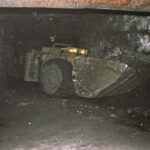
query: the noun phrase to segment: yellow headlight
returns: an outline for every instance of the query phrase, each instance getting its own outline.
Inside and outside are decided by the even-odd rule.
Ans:
[[[88,54],[88,50],[84,49],[80,49],[73,47],[65,47],[67,48],[62,48],[63,51],[67,53],[71,53],[76,54],[87,56]]]
[[[72,53],[77,53],[78,51],[78,49],[76,48],[73,48],[69,49],[69,52]]]
[[[79,54],[87,56],[86,55],[88,54],[88,50],[84,49],[80,49],[78,50]]]
[[[82,49],[81,54],[85,54],[85,50],[83,50]]]
[[[78,48],[68,47],[64,48],[61,49],[65,52],[74,53],[76,53],[74,54],[78,53]]]

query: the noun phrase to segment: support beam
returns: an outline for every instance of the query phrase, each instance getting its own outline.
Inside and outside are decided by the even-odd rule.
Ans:
[[[139,11],[150,11],[150,0],[0,0],[0,7],[16,7],[23,8],[21,7],[27,8],[25,7],[33,8],[31,7],[46,8],[74,8],[79,9],[84,8],[101,9],[105,9],[122,10]]]

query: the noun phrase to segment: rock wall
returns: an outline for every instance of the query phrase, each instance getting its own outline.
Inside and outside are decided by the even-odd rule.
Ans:
[[[141,57],[142,53],[149,53],[150,51],[150,44],[149,31],[150,27],[149,23],[150,21],[150,17],[148,16],[125,15],[98,14],[100,15],[87,16],[86,23],[84,23],[84,27],[82,31],[81,46],[84,46],[89,49],[90,53],[90,56],[95,57],[108,57],[110,53],[113,53],[114,51],[119,49],[120,52],[118,57],[116,58],[132,62],[139,61],[148,63],[149,62],[149,56],[145,55]]]
[[[2,55],[3,55],[3,49],[2,44],[3,40],[2,42],[3,36],[3,28],[1,24],[0,26],[0,90],[2,88],[4,83],[6,80],[6,76],[5,72],[6,74],[5,66]]]

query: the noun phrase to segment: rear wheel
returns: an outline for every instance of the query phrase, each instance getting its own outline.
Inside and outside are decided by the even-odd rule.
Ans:
[[[44,92],[50,95],[57,96],[63,96],[70,95],[73,91],[72,73],[72,66],[68,62],[61,60],[54,60],[50,61],[44,65],[43,66],[41,70],[40,77],[40,83],[42,88]]]

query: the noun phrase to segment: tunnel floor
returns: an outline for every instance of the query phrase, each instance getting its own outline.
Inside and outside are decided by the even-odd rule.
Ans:
[[[43,93],[38,86],[32,85],[25,88],[22,85],[18,88],[6,88],[1,95],[0,108],[0,150],[149,150],[150,148],[150,109],[149,95],[137,96],[134,92],[125,95],[114,97],[88,100],[77,97],[59,98],[53,98]]]

